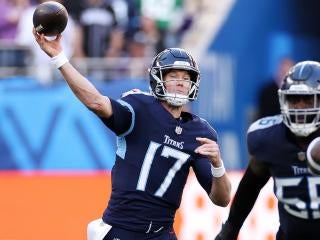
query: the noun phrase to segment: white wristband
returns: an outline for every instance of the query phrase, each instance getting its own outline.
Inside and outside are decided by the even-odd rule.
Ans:
[[[51,58],[51,63],[58,69],[64,65],[65,63],[69,62],[69,61],[65,55],[63,51],[62,50],[59,54]]]
[[[213,167],[211,164],[211,172],[213,177],[218,178],[222,177],[225,173],[225,170],[224,165],[222,160],[221,162],[221,166],[216,168],[217,167]]]

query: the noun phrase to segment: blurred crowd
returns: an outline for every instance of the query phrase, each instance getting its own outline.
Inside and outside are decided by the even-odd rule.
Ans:
[[[111,59],[122,58],[122,62],[116,64],[121,71],[121,66],[126,69],[129,64],[142,65],[138,62],[127,59],[150,58],[158,52],[168,47],[178,47],[182,37],[192,24],[194,15],[190,9],[197,6],[190,0],[84,0],[70,1],[56,0],[67,8],[69,15],[68,25],[63,33],[63,42],[65,53],[70,59],[104,58]],[[32,34],[32,16],[37,4],[44,2],[46,0],[0,0],[0,45],[1,49],[0,60],[0,65],[12,64],[21,65],[22,60],[17,50],[14,57],[6,51],[14,46],[25,47],[31,54],[31,58],[26,61],[35,66],[34,73],[44,84],[52,79],[50,72],[45,70],[48,66],[49,59],[37,47]],[[109,79],[104,72],[100,78]],[[139,71],[130,73],[133,75],[140,75]],[[140,69],[135,67],[131,69]]]

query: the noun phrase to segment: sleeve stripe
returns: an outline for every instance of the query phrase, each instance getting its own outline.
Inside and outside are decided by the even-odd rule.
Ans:
[[[122,100],[118,99],[117,101],[122,105],[128,107],[129,110],[132,114],[132,121],[129,129],[124,133],[120,135],[119,136],[119,137],[123,137],[131,133],[131,131],[132,131],[135,124],[135,112],[131,105],[128,103]]]

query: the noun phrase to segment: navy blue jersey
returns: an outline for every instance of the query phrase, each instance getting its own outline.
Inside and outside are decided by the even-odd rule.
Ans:
[[[268,169],[274,181],[274,192],[278,200],[278,205],[281,229],[284,235],[284,239],[294,240],[295,239],[309,239],[307,240],[319,239],[320,215],[320,177],[312,176],[307,169],[306,156],[305,152],[308,144],[314,136],[311,139],[305,138],[305,144],[299,144],[298,140],[283,123],[281,114],[272,117],[268,117],[260,119],[251,125],[248,131],[248,147],[249,153],[255,157],[257,161],[262,162]],[[317,132],[315,135],[320,136]]]
[[[186,182],[190,167],[192,167],[202,187],[209,193],[211,189],[212,179],[209,160],[193,152],[199,145],[195,137],[205,137],[217,141],[217,134],[206,121],[192,114],[184,112],[180,119],[176,119],[162,106],[161,102],[148,94],[141,93],[137,94],[131,94],[117,101],[125,106],[125,110],[113,101],[113,116],[111,125],[108,120],[103,119],[107,126],[117,134],[117,148],[115,164],[112,169],[112,191],[108,206],[103,215],[103,220],[108,224],[130,230],[143,232],[154,231],[172,226],[175,213],[180,204],[184,186]],[[117,125],[120,121],[122,126],[127,126],[125,131],[121,131]],[[131,114],[127,115],[129,110]]]

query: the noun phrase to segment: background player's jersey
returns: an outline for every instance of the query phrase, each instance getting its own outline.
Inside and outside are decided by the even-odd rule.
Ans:
[[[297,139],[284,124],[281,115],[263,118],[258,120],[249,127],[248,134],[248,149],[250,154],[254,156],[257,160],[262,162],[267,166],[274,181],[274,192],[278,200],[279,213],[282,229],[285,233],[289,232],[291,234],[286,236],[286,239],[319,239],[319,233],[320,221],[320,177],[313,176],[307,171],[306,154],[306,149],[309,142],[316,136],[320,135],[317,133],[312,135],[312,138],[306,140],[305,146],[298,146]]]
[[[209,160],[193,152],[199,145],[195,137],[206,137],[216,141],[217,139],[216,133],[205,120],[189,113],[183,113],[181,119],[175,119],[152,95],[139,93],[140,94],[131,94],[123,98],[119,102],[130,110],[133,116],[127,119],[131,122],[128,130],[117,138],[116,162],[112,170],[112,192],[108,206],[103,215],[103,220],[108,224],[126,229],[145,232],[153,231],[172,226],[175,213],[180,204],[183,190],[186,182],[190,167],[192,167],[201,185],[206,191],[210,192],[212,180]],[[113,122],[122,121],[125,116],[118,108],[113,107],[114,112],[113,117]]]

